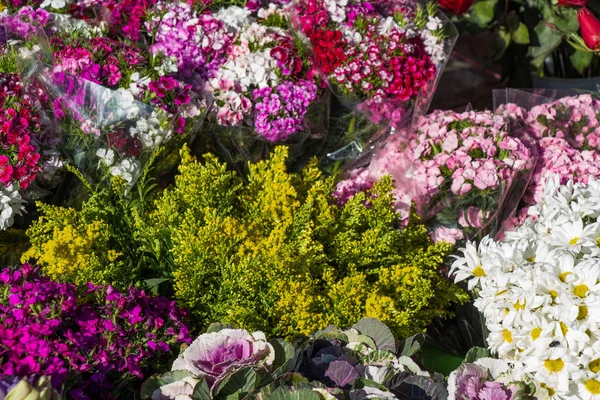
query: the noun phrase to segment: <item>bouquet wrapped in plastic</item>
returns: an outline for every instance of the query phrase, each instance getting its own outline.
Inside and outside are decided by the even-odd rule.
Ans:
[[[202,116],[199,106],[192,101],[190,87],[168,76],[163,76],[152,79],[143,75],[147,70],[148,62],[140,50],[104,37],[84,38],[73,35],[58,35],[48,40],[43,31],[39,30],[29,42],[31,50],[25,47],[20,49],[18,60],[20,73],[31,89],[45,94],[42,99],[44,110],[55,123],[53,142],[63,158],[79,170],[92,185],[110,181],[110,177],[118,175],[130,186],[134,184],[157,148],[165,143],[174,136],[193,130],[194,123],[201,122]]]
[[[527,91],[512,89],[495,91],[494,98],[498,112],[504,114],[512,120],[514,134],[518,137],[523,137],[530,147],[535,148],[540,155],[528,189],[523,199],[524,205],[534,205],[543,199],[543,181],[550,175],[559,175],[561,185],[572,179],[576,182],[586,183],[589,177],[600,178],[600,101],[589,94],[550,90]]]
[[[159,64],[176,71],[175,76],[191,85],[202,97],[208,110],[207,122],[204,126],[204,138],[213,136],[212,149],[223,156],[238,169],[245,170],[248,161],[255,162],[266,157],[277,143],[293,147],[292,156],[313,155],[326,138],[326,131],[323,122],[328,120],[327,95],[319,86],[306,57],[297,45],[287,29],[287,19],[283,10],[277,7],[251,9],[234,6],[198,13],[187,3],[170,3],[159,1],[144,24],[154,39],[150,50]]]
[[[310,0],[296,2],[292,11],[294,25],[303,35],[311,48],[313,65],[342,104],[366,117],[368,122],[362,129],[348,128],[346,141],[359,151],[394,128],[400,128],[427,112],[439,79],[457,37],[457,30],[432,2],[424,5],[414,1],[401,1],[391,0],[366,2],[351,0]],[[385,129],[377,129],[372,125],[381,125]]]
[[[510,122],[505,117],[488,111],[482,112],[471,111],[460,113],[449,111],[437,111],[419,120],[414,133],[402,132],[393,135],[375,157],[368,167],[351,172],[349,180],[343,181],[338,185],[338,200],[343,202],[357,190],[363,190],[384,175],[392,175],[395,181],[397,204],[407,216],[413,202],[420,216],[431,226],[434,240],[445,240],[451,243],[483,233],[498,233],[504,220],[514,212],[518,202],[526,188],[535,162],[535,154],[519,139],[510,135]],[[410,134],[410,142],[406,145],[401,138]]]

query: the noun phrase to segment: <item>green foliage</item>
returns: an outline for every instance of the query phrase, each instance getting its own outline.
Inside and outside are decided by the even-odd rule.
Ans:
[[[299,174],[289,173],[286,168],[287,149],[277,148],[271,159],[250,166],[246,182],[211,155],[206,155],[202,164],[184,148],[181,152],[181,162],[174,186],[153,197],[155,183],[145,175],[126,197],[119,182],[113,182],[112,189],[94,190],[80,210],[40,205],[43,216],[26,232],[32,245],[22,260],[34,259],[52,278],[82,285],[86,282],[107,283],[120,287],[132,284],[145,285],[156,293],[175,296],[176,300],[191,311],[198,328],[206,328],[211,322],[219,321],[252,330],[261,330],[272,336],[290,337],[299,333],[307,334],[332,324],[350,326],[364,317],[378,318],[388,325],[396,335],[403,337],[422,332],[435,316],[449,316],[448,305],[468,300],[465,293],[438,274],[438,269],[452,249],[447,243],[432,244],[425,227],[414,218],[408,227],[398,230],[398,216],[394,210],[391,177],[383,178],[370,193],[359,194],[341,208],[331,202],[335,179],[322,176],[315,159]]]
[[[466,300],[465,294],[438,274],[437,269],[451,250],[451,245],[431,243],[425,227],[414,222],[406,229],[397,229],[398,217],[393,209],[392,184],[390,177],[382,179],[369,194],[359,194],[342,208],[331,203],[334,179],[324,177],[313,161],[300,175],[286,172],[286,149],[278,148],[270,160],[251,165],[247,185],[213,156],[206,155],[204,165],[194,159],[185,148],[182,152],[182,162],[175,186],[160,197],[151,216],[147,234],[154,238],[153,251],[168,252],[172,255],[175,297],[193,313],[197,322],[204,326],[213,321],[222,321],[251,330],[261,330],[272,335],[289,337],[297,333],[308,333],[332,324],[348,327],[365,316],[381,319],[402,337],[421,332],[433,317],[448,314],[445,308],[451,303]]]

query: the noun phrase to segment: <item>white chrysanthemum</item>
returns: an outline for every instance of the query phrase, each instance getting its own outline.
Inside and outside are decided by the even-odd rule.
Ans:
[[[508,232],[500,243],[486,237],[477,247],[470,242],[453,264],[451,270],[456,281],[468,280],[468,287],[478,289],[475,305],[483,315],[490,334],[487,339],[489,347],[508,363],[521,363],[526,373],[533,378],[540,396],[544,398],[559,398],[600,399],[600,241],[600,182],[590,179],[587,185],[570,182],[561,186],[556,178],[549,178],[544,186],[545,200],[528,210],[532,218],[512,232]]]

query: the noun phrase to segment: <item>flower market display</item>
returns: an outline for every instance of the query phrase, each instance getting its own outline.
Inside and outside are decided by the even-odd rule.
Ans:
[[[595,68],[600,26],[588,1],[561,0],[554,6],[508,1],[500,19],[495,0],[429,2],[413,0],[0,0],[0,400],[123,399],[180,400],[587,400],[600,399],[600,95],[595,91],[520,90],[509,87],[492,93],[489,110],[429,104],[448,87],[438,86],[459,34],[468,29],[492,27],[505,44],[497,60],[526,56],[534,77],[555,70],[566,54],[580,75]],[[527,18],[533,7],[537,11],[535,24]]]

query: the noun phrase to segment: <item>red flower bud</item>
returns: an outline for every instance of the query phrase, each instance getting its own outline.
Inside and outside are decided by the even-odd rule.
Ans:
[[[471,6],[475,0],[438,0],[439,5],[444,9],[449,11],[457,15],[461,15],[465,13]]]
[[[593,50],[598,50],[600,47],[600,22],[593,14],[588,8],[583,8],[578,11],[578,20],[580,25],[581,35],[587,47]]]
[[[589,0],[558,0],[559,4],[565,7],[586,7],[589,2]]]

